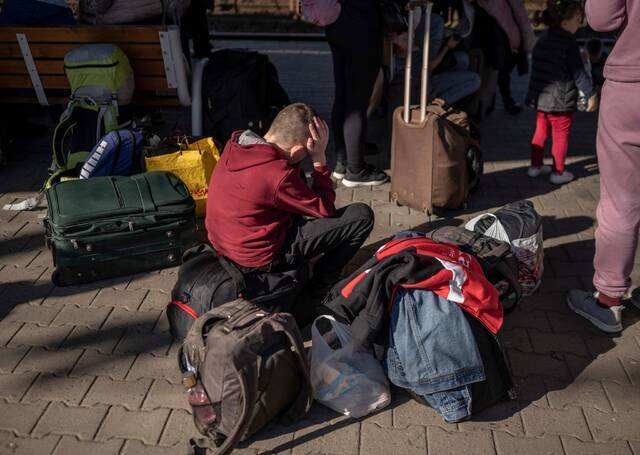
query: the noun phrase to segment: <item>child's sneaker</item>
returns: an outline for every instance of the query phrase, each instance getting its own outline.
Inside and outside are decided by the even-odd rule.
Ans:
[[[566,297],[566,301],[569,308],[589,321],[602,331],[609,333],[616,333],[622,331],[621,316],[622,306],[604,308],[597,303],[597,292],[596,294],[581,290],[570,290]]]
[[[536,167],[532,166],[528,168],[528,169],[527,173],[530,178],[535,178],[541,175],[546,175],[551,174],[552,170],[551,166],[547,165],[542,165],[544,166]]]
[[[339,180],[343,179],[346,175],[346,166],[341,162],[337,162],[333,171],[332,176],[334,179]]]
[[[570,172],[565,170],[562,174],[552,173],[550,177],[550,182],[553,184],[557,185],[561,185],[567,183],[568,183],[574,179],[574,175]]]

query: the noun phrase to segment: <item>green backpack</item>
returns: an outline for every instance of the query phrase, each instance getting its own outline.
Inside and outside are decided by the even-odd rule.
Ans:
[[[92,44],[79,47],[69,52],[64,58],[64,68],[71,90],[70,100],[53,134],[52,144],[53,160],[50,177],[45,184],[45,189],[66,175],[77,176],[77,167],[82,165],[93,146],[107,133],[118,129],[119,106],[129,104],[134,93],[134,76],[128,58],[118,46],[111,44]]]
[[[117,130],[119,126],[119,107],[130,103],[134,90],[134,75],[127,56],[118,46],[111,44],[87,44],[74,49],[67,53],[64,59],[64,68],[71,90],[70,99],[53,133],[52,142],[52,162],[48,177],[43,186],[43,191],[58,181],[77,178],[84,162],[92,149],[106,133]],[[45,197],[42,190],[38,195],[21,202],[5,205],[4,210],[29,210],[37,208]]]

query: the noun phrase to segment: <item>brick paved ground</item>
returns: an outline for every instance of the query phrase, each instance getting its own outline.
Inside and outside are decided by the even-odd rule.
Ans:
[[[468,209],[448,214],[447,219],[432,219],[433,224],[462,222],[477,213],[523,197],[531,199],[544,217],[546,258],[544,282],[539,292],[508,318],[502,337],[517,379],[519,400],[494,407],[470,422],[447,426],[434,412],[395,390],[393,405],[373,416],[360,420],[348,420],[316,404],[306,419],[289,429],[273,424],[235,453],[398,454],[611,454],[640,455],[640,311],[629,307],[624,314],[625,333],[618,337],[604,336],[566,309],[562,296],[569,287],[590,286],[593,249],[593,215],[598,195],[598,178],[594,152],[594,117],[579,115],[573,135],[570,168],[579,179],[559,189],[543,181],[530,181],[524,174],[533,117],[530,111],[514,119],[499,111],[481,126],[487,163],[481,190],[470,199]],[[144,274],[81,287],[60,289],[50,285],[51,258],[43,243],[42,212],[0,212],[0,454],[184,454],[186,439],[195,433],[179,381],[175,358],[177,346],[171,341],[163,311],[177,270]],[[330,58],[323,44],[297,44],[249,43],[267,50],[280,69],[282,79],[293,98],[312,100],[325,115],[331,106]],[[339,204],[365,200],[376,210],[376,228],[354,263],[362,261],[378,244],[398,230],[429,223],[424,215],[390,203],[387,185],[374,189],[338,189]],[[32,194],[42,180],[48,162],[46,138],[25,138],[23,155],[0,171],[0,205]],[[384,137],[384,124],[374,125],[378,138]],[[183,113],[167,113],[168,117],[184,117]]]

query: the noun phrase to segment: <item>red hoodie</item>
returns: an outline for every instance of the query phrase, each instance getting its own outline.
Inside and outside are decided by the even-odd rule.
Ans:
[[[292,226],[294,214],[321,218],[333,216],[335,212],[335,195],[329,169],[325,166],[313,170],[313,187],[309,188],[303,179],[298,168],[289,164],[273,145],[267,143],[257,136],[249,134],[250,145],[238,144],[242,132],[235,132],[226,146],[220,160],[215,168],[210,181],[205,222],[209,240],[218,253],[245,267],[259,267],[271,263],[277,256],[285,241],[288,228]]]

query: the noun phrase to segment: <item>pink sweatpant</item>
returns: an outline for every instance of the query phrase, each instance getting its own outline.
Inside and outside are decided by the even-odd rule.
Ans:
[[[594,285],[600,291],[611,297],[622,297],[631,285],[630,277],[633,267],[638,242],[640,221],[640,83],[623,83],[606,81],[602,91],[597,138],[597,153],[600,175],[600,201],[597,209],[596,252],[594,263],[595,270]]]

